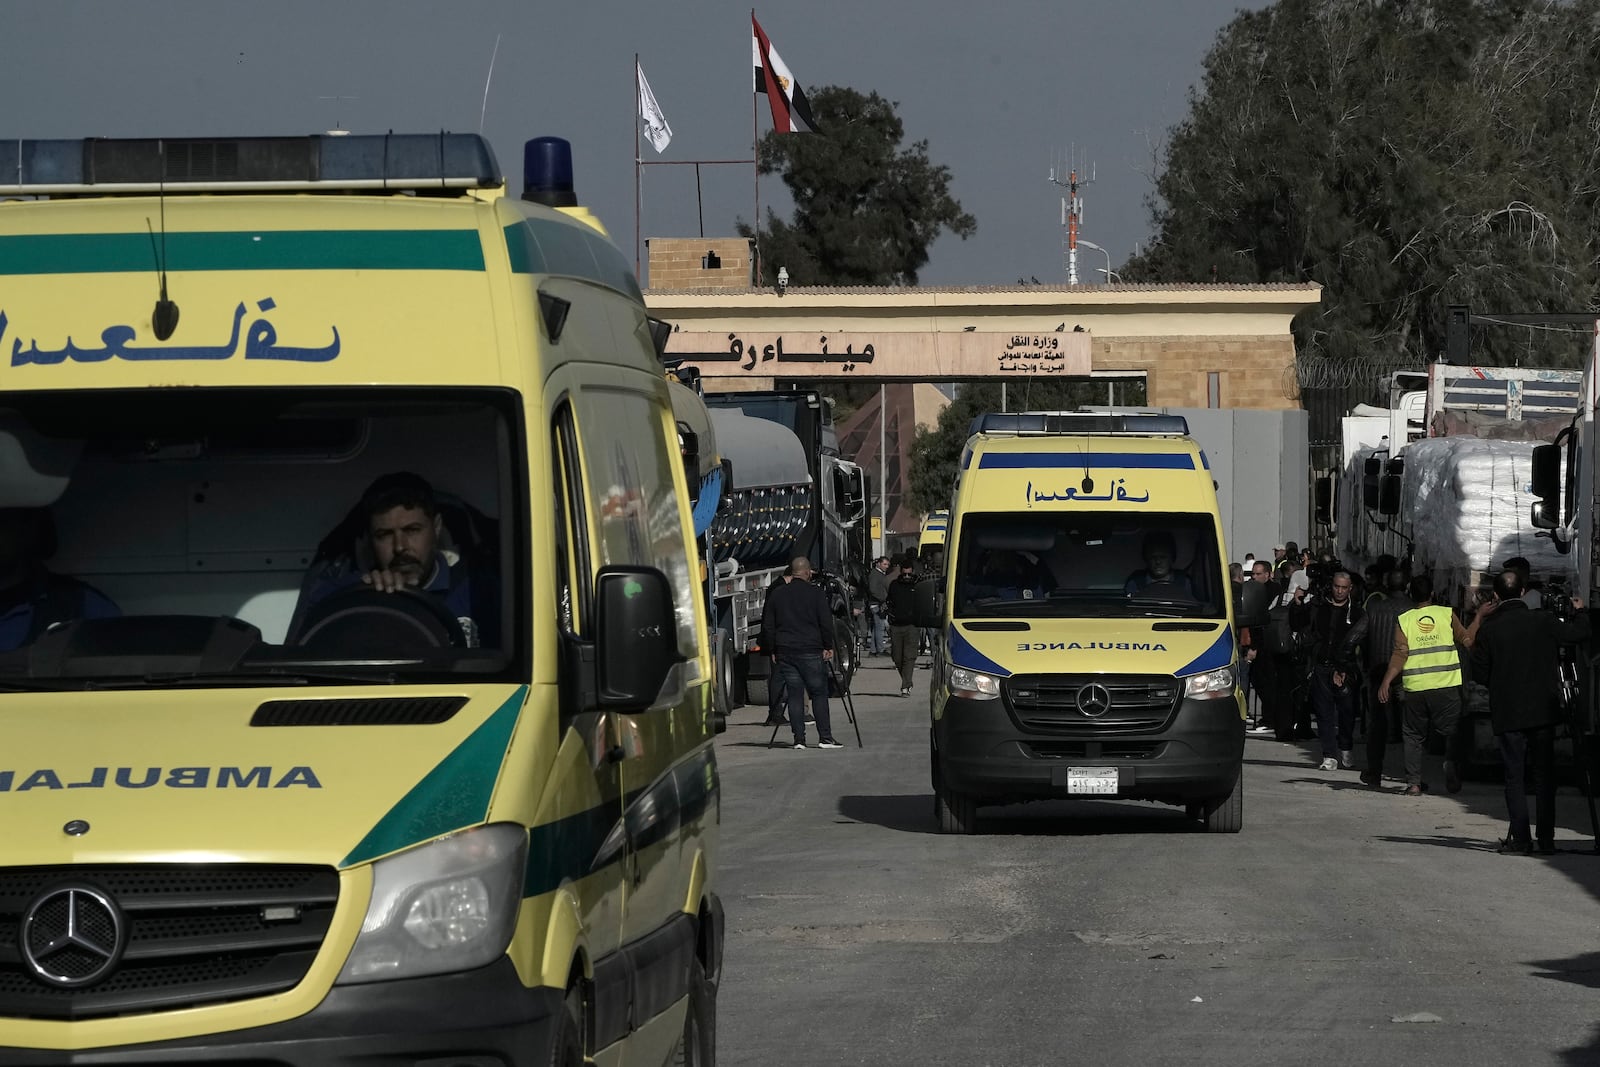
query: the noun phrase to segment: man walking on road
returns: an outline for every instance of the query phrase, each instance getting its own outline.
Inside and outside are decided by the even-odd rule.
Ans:
[[[834,655],[834,625],[826,593],[812,582],[813,568],[807,557],[795,557],[790,564],[791,582],[768,591],[763,616],[763,629],[771,637],[777,675],[787,691],[788,708],[795,749],[805,750],[805,706],[807,694],[811,698],[820,748],[841,748],[832,735],[828,705],[830,663]]]
[[[887,596],[892,579],[890,572],[890,561],[886,555],[875,560],[867,576],[867,608],[870,626],[870,650],[873,655],[884,655],[888,650]]]
[[[1464,628],[1449,606],[1435,604],[1432,579],[1424,574],[1411,579],[1408,593],[1417,606],[1400,615],[1392,632],[1392,655],[1377,694],[1379,707],[1388,707],[1396,679],[1402,680],[1403,706],[1404,763],[1407,779],[1406,796],[1420,796],[1425,788],[1421,773],[1430,721],[1446,742],[1444,772],[1446,789],[1453,794],[1462,787],[1458,769],[1458,725],[1461,708],[1460,688],[1463,680],[1457,646],[1471,650],[1482,615],[1475,619],[1471,629]],[[1377,787],[1382,778],[1371,777],[1371,764],[1361,778],[1366,784]]]
[[[1360,668],[1357,648],[1365,627],[1357,628],[1364,618],[1364,611],[1352,598],[1353,580],[1348,572],[1341,570],[1332,575],[1329,595],[1314,602],[1311,609],[1311,627],[1314,644],[1313,650],[1312,701],[1323,758],[1321,770],[1349,769],[1353,766],[1352,757],[1356,671]]]
[[[1369,676],[1372,689],[1366,731],[1366,768],[1360,775],[1362,783],[1380,789],[1387,748],[1392,728],[1399,726],[1399,714],[1391,721],[1388,684],[1400,684],[1398,676],[1392,679],[1385,676],[1395,652],[1400,617],[1418,606],[1407,593],[1405,573],[1392,568],[1381,575],[1378,583],[1381,587],[1367,602],[1367,623],[1364,645]]]
[[[915,623],[915,593],[918,582],[914,564],[908,556],[900,564],[898,578],[888,586],[887,607],[890,629],[890,648],[893,662],[900,675],[900,694],[905,697],[911,692],[919,648],[920,632]]]
[[[1472,649],[1471,666],[1474,680],[1488,687],[1493,729],[1498,738],[1505,767],[1509,834],[1500,844],[1501,853],[1529,855],[1534,849],[1527,806],[1523,766],[1531,752],[1536,796],[1537,849],[1542,854],[1554,853],[1555,790],[1554,771],[1554,730],[1564,714],[1559,704],[1559,645],[1586,641],[1592,632],[1581,598],[1572,598],[1573,617],[1562,620],[1554,611],[1533,610],[1521,598],[1525,591],[1520,573],[1508,569],[1495,578],[1495,600]]]

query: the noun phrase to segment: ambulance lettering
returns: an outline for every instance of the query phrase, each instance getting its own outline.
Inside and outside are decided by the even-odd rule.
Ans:
[[[269,766],[244,767],[222,766],[216,768],[206,767],[142,768],[120,767],[116,768],[96,767],[83,780],[75,780],[72,774],[64,775],[53,769],[39,769],[30,771],[0,770],[0,793],[68,789],[146,789],[159,785],[175,789],[255,789],[323,788],[319,779],[310,766],[294,766],[277,773]]]
[[[1168,651],[1164,644],[1143,642],[1099,642],[1059,641],[1055,642],[1020,642],[1016,647],[1018,652],[1039,651],[1076,650],[1108,650],[1164,652]]]

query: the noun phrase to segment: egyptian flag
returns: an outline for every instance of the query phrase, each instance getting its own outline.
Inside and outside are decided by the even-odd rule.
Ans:
[[[752,14],[753,36],[754,92],[767,94],[772,113],[775,132],[816,132],[817,128],[804,93]]]

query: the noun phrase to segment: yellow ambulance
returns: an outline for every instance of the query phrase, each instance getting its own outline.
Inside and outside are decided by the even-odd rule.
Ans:
[[[686,464],[659,359],[663,325],[649,319],[630,266],[574,196],[568,142],[542,137],[525,146],[525,190],[511,197],[487,143],[469,134],[4,142],[0,150],[0,737],[0,1064],[266,1063],[611,1064],[712,1063],[723,922],[714,882],[720,812],[704,602],[697,588]]]
[[[935,656],[929,753],[938,817],[945,832],[977,833],[979,806],[1056,797],[1128,797],[1175,803],[1213,832],[1237,832],[1242,826],[1245,709],[1237,682],[1230,586],[1216,493],[1208,463],[1180,416],[1011,413],[979,416],[960,460],[944,577],[920,584],[920,621],[944,628]]]
[[[922,524],[919,539],[919,554],[924,553],[932,546],[942,546],[946,540],[950,512],[946,509],[940,509],[928,513]]]

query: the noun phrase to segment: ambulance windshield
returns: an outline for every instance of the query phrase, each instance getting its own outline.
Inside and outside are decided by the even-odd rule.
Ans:
[[[1070,618],[1187,617],[1222,618],[1226,612],[1226,583],[1212,515],[1196,513],[1101,513],[1069,514],[974,513],[960,519],[955,614],[959,617],[1020,615]]]
[[[272,684],[511,677],[525,669],[516,650],[524,643],[512,545],[525,544],[521,432],[515,394],[493,389],[190,389],[9,393],[0,404],[0,688],[52,682],[57,685]]]

